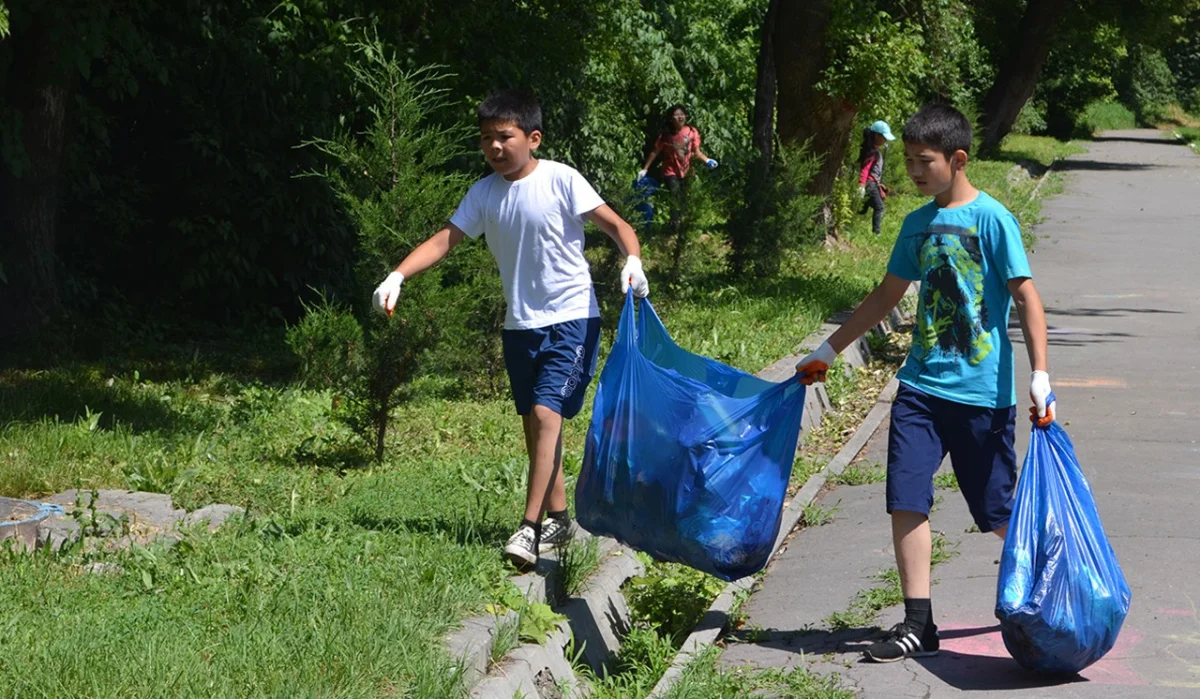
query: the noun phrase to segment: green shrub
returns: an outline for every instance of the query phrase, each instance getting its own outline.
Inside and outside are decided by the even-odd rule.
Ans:
[[[1123,83],[1122,95],[1133,108],[1139,121],[1150,126],[1155,125],[1165,117],[1167,107],[1175,101],[1175,79],[1170,67],[1162,53],[1156,49],[1144,46],[1137,46],[1130,52],[1128,72]]]
[[[1096,101],[1087,105],[1079,119],[1080,127],[1089,135],[1102,131],[1134,128],[1136,124],[1136,116],[1129,108],[1115,101]]]
[[[346,309],[330,302],[322,293],[318,302],[305,305],[306,314],[301,321],[288,329],[286,340],[289,347],[301,362],[300,381],[308,387],[341,390],[346,388],[360,375],[364,365],[364,339],[363,330],[357,319]]]
[[[750,270],[757,276],[766,277],[778,274],[784,250],[795,248],[823,238],[824,228],[817,218],[823,204],[822,197],[809,193],[808,186],[820,168],[820,161],[810,153],[806,146],[786,145],[777,149],[768,182],[751,182],[747,188],[748,205],[730,221],[734,270]]]
[[[1031,98],[1024,106],[1018,116],[1012,128],[1013,133],[1032,135],[1046,132],[1048,125],[1046,118],[1046,103]]]

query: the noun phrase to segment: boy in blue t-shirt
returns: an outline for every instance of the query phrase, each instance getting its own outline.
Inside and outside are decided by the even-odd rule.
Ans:
[[[603,200],[581,174],[567,165],[533,157],[542,140],[542,111],[536,99],[527,91],[511,89],[499,91],[484,100],[477,110],[481,149],[494,173],[474,183],[444,227],[412,251],[373,293],[374,307],[391,315],[405,280],[433,266],[465,239],[483,236],[497,263],[507,307],[503,336],[503,353],[517,412],[521,416],[530,466],[523,521],[504,547],[504,556],[521,569],[536,564],[540,553],[567,542],[572,534],[562,470],[562,425],[580,411],[598,359],[600,315],[588,263],[584,255],[584,221],[591,221],[614,241],[627,260],[621,273],[622,292],[631,289],[636,297],[646,298],[650,289],[639,258],[641,248],[635,233]]]
[[[1047,370],[1047,334],[1043,305],[1034,284],[1016,219],[1002,204],[970,184],[965,171],[972,138],[969,121],[953,107],[932,103],[913,115],[903,130],[906,170],[919,190],[935,199],[906,216],[883,280],[830,339],[796,366],[806,384],[822,380],[837,354],[895,308],[913,280],[921,283],[912,348],[898,377],[901,384],[892,406],[888,450],[886,498],[905,603],[905,620],[864,652],[868,659],[882,663],[937,654],[939,642],[930,604],[931,533],[928,518],[934,496],[932,478],[948,452],[963,495],[981,532],[991,532],[1005,538],[1016,478],[1014,357],[1006,329],[1011,308],[1016,305],[1033,371],[1030,384],[1031,418],[1044,426],[1056,419]]]

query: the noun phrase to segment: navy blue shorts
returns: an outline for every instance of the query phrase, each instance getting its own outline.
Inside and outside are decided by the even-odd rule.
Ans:
[[[578,414],[582,408],[587,388],[595,373],[597,361],[601,322],[599,317],[561,322],[542,328],[523,330],[505,330],[502,335],[504,358],[518,415],[528,415],[535,404],[548,407],[568,419]]]
[[[1010,517],[1016,476],[1015,431],[1015,407],[991,408],[968,405],[935,397],[902,382],[892,405],[888,450],[887,485],[887,511],[899,510],[929,514],[934,498],[933,476],[948,452],[962,494],[977,525],[982,532],[989,532],[1006,524]]]

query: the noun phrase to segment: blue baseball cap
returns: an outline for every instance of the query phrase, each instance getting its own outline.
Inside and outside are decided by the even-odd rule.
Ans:
[[[883,135],[887,141],[894,141],[895,137],[892,133],[890,127],[885,121],[879,120],[870,125],[869,130],[876,133]]]

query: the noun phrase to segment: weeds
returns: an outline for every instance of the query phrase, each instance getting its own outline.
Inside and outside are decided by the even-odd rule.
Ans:
[[[601,563],[599,548],[599,539],[589,536],[584,539],[573,539],[560,549],[558,560],[561,579],[565,591],[568,596],[576,596],[582,591],[589,576],[598,569]]]
[[[933,481],[935,488],[942,489],[959,490],[959,485],[956,474],[952,471],[945,471],[935,475]]]
[[[838,504],[828,507],[826,507],[813,503],[808,505],[804,508],[802,517],[804,525],[808,527],[817,527],[832,523],[834,520],[834,514],[840,509]]]
[[[857,486],[885,482],[887,473],[880,463],[865,464],[857,463],[848,466],[832,479],[832,483],[836,485]]]
[[[903,603],[904,598],[898,570],[894,566],[874,576],[878,584],[867,589],[859,590],[845,611],[835,612],[825,620],[826,625],[834,631],[870,627],[881,610]],[[931,566],[935,566],[950,559],[955,553],[954,546],[949,543],[942,534],[935,532],[932,538]]]

